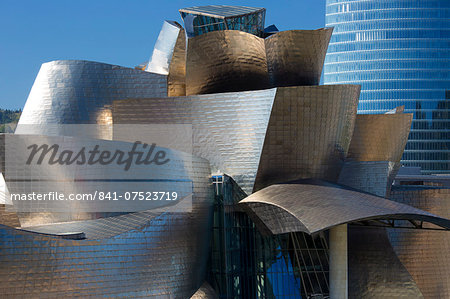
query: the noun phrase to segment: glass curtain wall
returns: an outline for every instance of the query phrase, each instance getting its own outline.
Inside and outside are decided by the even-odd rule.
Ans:
[[[329,294],[328,277],[329,273],[328,258],[327,236],[323,233],[313,237],[303,233],[293,233],[274,236],[266,236],[261,234],[246,213],[242,212],[236,204],[242,199],[246,197],[245,193],[240,189],[232,179],[226,176],[217,176],[212,178],[216,190],[215,201],[211,264],[210,283],[222,299],[229,298],[255,299],[290,298],[328,298]]]

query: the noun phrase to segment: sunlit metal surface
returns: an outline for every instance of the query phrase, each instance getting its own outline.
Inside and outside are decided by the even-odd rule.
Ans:
[[[178,205],[141,212],[93,220],[51,223],[61,215],[51,215],[47,220],[36,212],[30,223],[36,225],[17,230],[1,225],[0,230],[0,291],[3,297],[37,296],[62,298],[75,295],[85,297],[113,296],[130,297],[173,297],[188,298],[200,287],[205,278],[211,227],[212,206],[211,189],[208,178],[211,172],[208,163],[202,159],[192,159],[192,164],[186,163],[181,168],[171,170],[175,176],[188,171],[194,183],[192,187],[193,196],[191,209],[176,210]],[[69,141],[77,138],[61,137],[45,137],[63,139]],[[25,138],[25,135],[11,135],[11,138]],[[75,208],[70,217],[78,214]],[[16,277],[13,282],[9,281],[11,277]],[[115,141],[102,141],[117,144]],[[146,175],[158,175],[152,172]],[[45,138],[42,136],[32,136],[38,138]]]
[[[273,234],[278,234],[301,231],[312,234],[325,230],[337,225],[345,223],[375,219],[416,220],[429,222],[442,227],[444,229],[450,229],[450,220],[435,215],[409,206],[364,193],[342,188],[341,186],[316,180],[304,180],[297,183],[273,185],[252,194],[239,203],[249,214],[253,219],[257,218],[255,222],[264,223],[263,229]]]
[[[147,66],[146,71],[159,74],[165,75],[169,75],[169,67],[171,63],[172,57],[174,51],[175,45],[180,34],[184,34],[184,31],[180,24],[174,21],[164,21],[162,28],[160,32],[157,40],[155,44],[152,55]]]
[[[273,102],[277,92],[276,88],[267,90],[216,94],[181,97],[134,99],[113,102],[113,124],[145,124],[149,123],[160,124],[187,123],[192,124],[193,136],[193,155],[206,159],[210,162],[213,173],[219,171],[233,177],[248,194],[252,192],[255,178],[265,137]],[[130,132],[128,138],[135,140],[147,140],[142,136],[146,132]]]
[[[97,220],[90,227],[96,227],[98,232],[103,232],[102,238],[97,238],[98,234],[82,240],[67,240],[57,236],[51,236],[41,233],[27,232],[0,225],[0,291],[3,298],[32,297],[53,297],[63,298],[68,296],[99,297],[159,298],[164,297],[189,298],[201,285],[205,278],[209,244],[210,224],[210,210],[206,202],[198,202],[192,213],[173,213],[169,211],[158,215],[130,214],[111,219]],[[113,236],[104,238],[111,230],[117,232],[117,226],[121,226],[122,232]],[[83,229],[83,222],[77,224],[76,229]]]
[[[398,107],[389,114],[371,115],[357,115],[353,134],[346,162],[339,176],[339,183],[362,191],[367,192],[384,197],[389,197],[390,190],[394,179],[400,167],[400,158],[403,152],[409,133],[412,118],[412,114],[403,114],[402,107]]]
[[[396,298],[415,299],[424,298],[416,283],[411,275],[398,258],[389,242],[384,228],[362,228],[349,226],[348,231],[348,288],[349,298],[377,298],[381,299],[390,298]],[[446,298],[444,297],[425,297],[426,298]]]
[[[146,71],[163,75],[167,75],[168,96],[181,96],[185,95],[185,86],[186,50],[185,32],[181,25],[174,21],[164,21],[164,22],[153,51],[152,56],[147,66]]]
[[[450,232],[395,229],[388,229],[388,235],[391,243],[400,260],[415,280],[425,298],[450,298]],[[407,204],[440,216],[450,218],[450,189],[428,186],[394,186],[391,192],[391,200],[405,204]]]
[[[346,161],[339,176],[338,183],[347,186],[382,197],[388,197],[395,176],[400,166],[400,163],[385,161]]]
[[[113,120],[115,124],[162,123],[192,123],[194,136],[194,154],[210,161],[214,172],[219,170],[232,176],[249,195],[253,191],[257,171],[258,175],[256,180],[258,189],[272,183],[302,178],[317,178],[337,180],[350,141],[360,87],[353,85],[341,85],[339,86],[290,87],[248,92],[215,94],[161,99],[139,99],[113,102]],[[140,140],[139,136],[140,132],[134,132],[134,140]],[[291,111],[287,120],[286,111]]]
[[[309,178],[323,179],[332,181],[336,181],[348,150],[352,134],[360,88],[356,85],[329,85],[324,86],[287,87],[278,88],[271,115],[262,152],[255,185],[255,191],[275,183],[298,179]]]
[[[239,91],[264,89],[269,87],[265,49],[264,43],[263,39],[249,33],[233,30],[223,30],[211,32],[188,39],[186,67],[186,94],[189,95]]]
[[[291,30],[278,32],[265,39],[265,44],[268,68],[271,86],[275,87],[284,86],[319,85],[322,69],[333,28],[323,28],[315,30]]]
[[[354,132],[348,154],[348,158],[358,161],[385,161],[400,162],[408,137],[411,125],[413,115],[409,113],[395,113],[397,114],[357,115],[356,119]]]
[[[139,229],[147,224],[148,222],[161,215],[165,210],[164,208],[152,210],[126,214],[118,216],[100,218],[93,220],[74,221],[68,222],[53,223],[33,226],[21,227],[20,230],[28,232],[34,232],[39,234],[56,235],[61,235],[70,232],[83,232],[85,239],[107,239],[127,232],[131,230]]]
[[[16,133],[27,133],[27,128],[20,125],[32,124],[39,128],[38,134],[48,134],[48,130],[47,124],[78,124],[82,123],[111,124],[111,120],[108,106],[116,99],[124,99],[132,97],[148,97],[167,96],[167,76],[109,64],[78,60],[63,60],[44,63],[39,71],[21,115]]]
[[[192,299],[217,299],[219,298],[213,288],[206,282],[202,284],[202,285],[197,291],[191,298]]]
[[[186,72],[186,37],[183,29],[181,29],[175,44],[173,51],[171,62],[169,68],[169,72],[167,80],[168,88],[168,96],[182,96],[186,95],[186,84],[185,80]]]

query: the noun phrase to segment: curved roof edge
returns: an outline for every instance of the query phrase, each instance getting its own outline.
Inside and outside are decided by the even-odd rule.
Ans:
[[[71,64],[69,65],[78,64],[82,64],[89,65],[87,64],[97,65],[101,65],[111,67],[114,69],[125,69],[134,71],[139,72],[144,72],[153,74],[161,76],[168,76],[166,75],[142,70],[129,66],[124,66],[111,63],[90,60],[78,59],[59,59],[48,61],[42,63],[41,66],[55,64],[60,65]]]
[[[279,31],[265,38],[265,39],[269,39],[277,35],[282,35],[290,33],[316,33],[323,32],[325,33],[329,31],[333,31],[335,27],[331,26],[325,26],[327,27],[323,27],[315,29],[292,29]]]
[[[153,221],[157,220],[161,216],[167,213],[179,212],[185,210],[189,200],[184,200],[191,196],[187,196],[174,205],[143,211],[122,214],[115,216],[100,218],[92,220],[86,220],[65,222],[53,223],[41,225],[18,228],[10,227],[0,223],[0,228],[6,227],[17,232],[39,236],[43,236],[51,238],[57,238],[73,240],[98,240],[112,238],[133,230],[141,230],[145,227],[152,225]]]
[[[424,228],[417,221],[430,223],[440,227],[444,230],[450,230],[450,220],[418,209],[373,195],[356,191],[346,187],[317,180],[304,180],[297,183],[293,183],[273,185],[265,188],[250,195],[239,203],[242,207],[262,230],[267,233],[278,234],[301,231],[310,234],[314,234],[341,224],[358,222],[377,221],[407,220],[416,228]],[[388,224],[379,221],[379,225]]]

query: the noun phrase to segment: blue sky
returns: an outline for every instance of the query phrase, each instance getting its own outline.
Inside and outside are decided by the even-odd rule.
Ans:
[[[240,5],[266,8],[266,26],[275,23],[280,30],[297,29],[316,29],[324,26],[325,14],[325,0],[261,1],[194,1],[92,0],[79,0],[75,1],[63,0],[27,0],[0,0],[0,108],[14,109],[23,107],[41,64],[49,61],[61,59],[80,59],[97,61],[131,67],[147,60],[150,56],[163,21],[167,19],[181,22],[178,9],[185,7],[214,4],[227,5]]]

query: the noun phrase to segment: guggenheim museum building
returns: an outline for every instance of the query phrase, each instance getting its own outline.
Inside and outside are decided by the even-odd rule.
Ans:
[[[399,107],[385,114],[357,115],[360,85],[318,85],[333,28],[279,31],[274,25],[265,27],[265,8],[213,5],[180,9],[182,22],[165,21],[148,62],[133,68],[81,60],[52,61],[42,64],[14,133],[0,135],[0,293],[2,298],[268,298],[450,298],[450,185],[437,176],[408,176],[400,162],[411,129],[412,115]],[[69,194],[92,194],[93,200],[54,200]],[[158,200],[146,200],[156,192],[162,194]],[[43,197],[26,200],[38,193]]]

